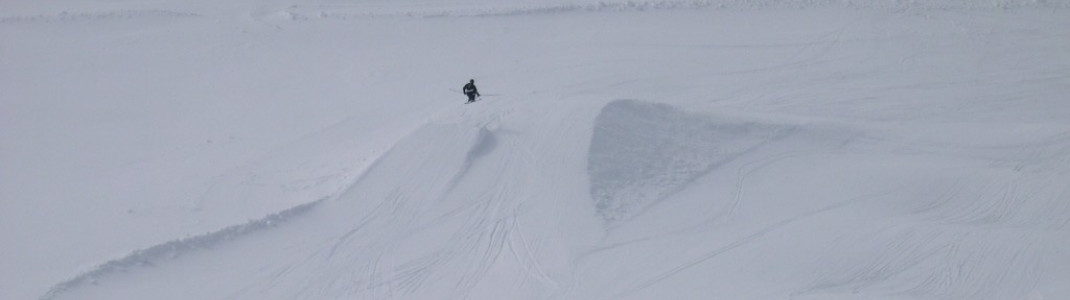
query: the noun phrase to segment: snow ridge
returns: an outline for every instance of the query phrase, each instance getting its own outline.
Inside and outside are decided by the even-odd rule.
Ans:
[[[257,220],[251,220],[243,224],[231,226],[218,231],[170,241],[147,248],[134,251],[124,257],[104,263],[73,278],[55,285],[44,295],[40,299],[54,299],[59,295],[71,289],[87,283],[91,283],[109,274],[143,266],[150,266],[159,261],[176,258],[186,253],[205,249],[263,230],[269,229],[281,223],[288,221],[313,209],[328,198],[323,198],[316,201],[296,206]]]

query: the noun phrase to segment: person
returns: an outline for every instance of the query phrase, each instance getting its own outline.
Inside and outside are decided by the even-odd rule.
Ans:
[[[463,93],[468,96],[468,100],[467,103],[471,103],[475,101],[476,97],[480,96],[479,92],[474,84],[474,79],[470,79],[470,82],[463,87]]]

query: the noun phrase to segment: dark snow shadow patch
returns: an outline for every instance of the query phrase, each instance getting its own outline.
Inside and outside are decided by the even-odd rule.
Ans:
[[[648,207],[681,190],[694,181],[719,166],[785,134],[791,128],[786,126],[727,120],[720,120],[711,116],[688,113],[667,105],[627,100],[619,100],[607,104],[596,119],[590,146],[587,168],[590,180],[590,191],[598,213],[610,224],[629,219],[639,214]]]
[[[279,224],[290,220],[311,210],[327,198],[296,206],[257,220],[252,220],[243,224],[231,226],[215,232],[170,241],[147,248],[134,251],[124,257],[106,262],[68,280],[55,285],[44,295],[39,299],[52,299],[69,290],[88,283],[95,283],[100,278],[116,272],[125,272],[135,268],[154,265],[165,260],[177,258],[184,254],[209,248],[263,230],[273,228]]]
[[[471,164],[476,160],[492,152],[497,147],[498,143],[497,137],[489,130],[485,128],[480,128],[478,136],[475,143],[469,151],[466,158],[466,163]]]

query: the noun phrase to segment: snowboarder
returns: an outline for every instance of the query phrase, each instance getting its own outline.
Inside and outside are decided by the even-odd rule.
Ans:
[[[479,97],[480,95],[475,85],[474,84],[474,79],[470,79],[470,82],[466,84],[463,88],[463,93],[468,96],[468,101],[465,103],[471,103],[475,101],[476,97]]]

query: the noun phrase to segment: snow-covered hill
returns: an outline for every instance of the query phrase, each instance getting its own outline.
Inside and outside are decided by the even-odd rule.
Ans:
[[[0,189],[0,299],[1035,299],[1070,299],[1070,137],[1070,1],[486,1],[47,1],[8,1],[0,15]],[[457,90],[471,77],[481,89],[483,100],[466,106]]]

